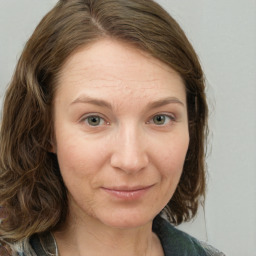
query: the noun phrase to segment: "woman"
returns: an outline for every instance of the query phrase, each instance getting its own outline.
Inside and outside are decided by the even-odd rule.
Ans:
[[[207,106],[205,98],[203,74],[197,56],[180,27],[159,5],[152,1],[136,0],[62,0],[44,17],[27,43],[18,64],[5,98],[1,131],[1,153],[0,204],[2,208],[2,221],[0,227],[2,255],[113,255],[146,255],[151,256],[168,255],[224,255],[215,249],[174,228],[170,223],[177,224],[191,219],[196,215],[199,202],[204,199],[205,189],[204,145],[207,132]]]

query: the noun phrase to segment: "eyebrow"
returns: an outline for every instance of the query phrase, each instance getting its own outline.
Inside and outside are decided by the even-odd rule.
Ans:
[[[111,109],[112,109],[112,105],[106,101],[105,100],[93,98],[88,96],[83,95],[72,101],[73,102],[69,105],[77,104],[75,103],[91,104],[96,105],[101,107],[105,107]],[[185,105],[182,101],[175,97],[168,97],[159,100],[150,102],[148,103],[146,108],[150,109],[151,108],[157,108],[165,105],[172,104],[179,104],[183,106],[185,106]]]
[[[185,105],[182,101],[175,97],[169,97],[155,101],[151,102],[146,106],[149,108],[157,108],[165,105],[172,104],[179,104],[183,106],[185,106]]]
[[[112,109],[112,108],[111,104],[107,102],[104,100],[98,99],[83,95],[84,96],[79,97],[73,101],[72,102],[70,105],[72,105],[78,103],[82,103],[86,104],[87,103],[103,107],[108,107],[106,108]]]

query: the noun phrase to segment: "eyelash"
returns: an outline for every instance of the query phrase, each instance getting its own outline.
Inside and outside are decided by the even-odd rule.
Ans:
[[[81,119],[81,122],[85,122],[88,126],[93,127],[98,127],[103,125],[102,122],[102,121],[106,124],[104,125],[108,125],[111,124],[104,119],[106,118],[104,118],[98,114],[94,113],[96,114],[91,113],[93,114],[89,114],[85,116]],[[88,118],[96,118],[100,119],[100,124],[96,125],[91,125],[88,120],[90,119]]]
[[[152,124],[156,126],[162,127],[166,126],[171,125],[171,123],[176,121],[176,120],[175,116],[168,114],[161,113],[153,115],[147,123],[150,124]],[[164,117],[165,119],[164,121],[166,121],[166,117],[168,119],[170,120],[168,121],[167,122],[168,123],[161,124],[157,124],[154,122],[154,118],[156,118],[157,117]]]
[[[146,124],[150,124],[154,125],[158,127],[164,127],[170,125],[174,122],[176,121],[176,117],[173,115],[161,113],[160,113],[152,116],[146,123]],[[103,125],[110,125],[110,123],[106,121],[106,119],[101,116],[100,115],[96,113],[94,115],[93,113],[85,116],[81,119],[82,122],[86,122],[87,125],[91,127],[99,127]],[[90,124],[89,122],[89,118],[93,118],[98,119],[100,123],[95,125]],[[154,118],[158,118],[156,117],[160,117],[164,118],[164,123],[162,124],[156,124]],[[167,118],[167,122],[166,124],[166,120]],[[160,119],[159,121],[161,121]]]

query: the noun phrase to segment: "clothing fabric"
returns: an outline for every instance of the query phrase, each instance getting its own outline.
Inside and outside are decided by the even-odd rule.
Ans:
[[[164,256],[174,256],[172,255],[179,256],[225,256],[225,254],[204,242],[202,242],[184,232],[181,231],[172,226],[168,221],[164,219],[160,216],[157,216],[153,223],[153,230],[158,236],[161,242],[164,252]]]
[[[179,230],[174,227],[166,220],[160,216],[158,216],[154,219],[153,226],[153,232],[157,234],[161,242],[165,256],[224,256],[226,255],[211,246],[194,238],[191,236]],[[58,251],[56,241],[51,233],[46,233],[42,234],[36,234],[27,239],[17,243],[8,246],[0,243],[0,255],[3,256],[58,256]]]

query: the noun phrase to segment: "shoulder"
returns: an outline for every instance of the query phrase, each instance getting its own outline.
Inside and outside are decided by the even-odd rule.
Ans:
[[[50,255],[54,256],[58,255],[57,247],[56,242],[53,236],[50,232],[46,232],[39,235],[40,234],[35,234],[30,237],[24,239],[14,243],[7,243],[1,240],[1,237],[0,240],[0,256],[38,256],[36,255],[45,256]]]
[[[13,253],[10,246],[5,243],[1,242],[1,239],[0,241],[0,255],[3,256],[12,256],[13,254]]]
[[[181,231],[172,226],[168,221],[159,216],[157,216],[154,221],[153,226],[153,230],[158,236],[161,242],[166,256],[173,255],[177,255],[182,256],[186,255],[193,256],[225,256],[225,255],[213,247],[205,243],[200,241],[184,232]]]
[[[0,239],[0,256],[36,256],[36,255],[32,249],[30,243],[29,238],[26,238],[26,239],[13,243],[8,243]]]
[[[226,255],[222,252],[221,252],[215,248],[208,244],[204,242],[200,241],[199,242],[200,245],[206,253],[207,256],[224,256]]]

